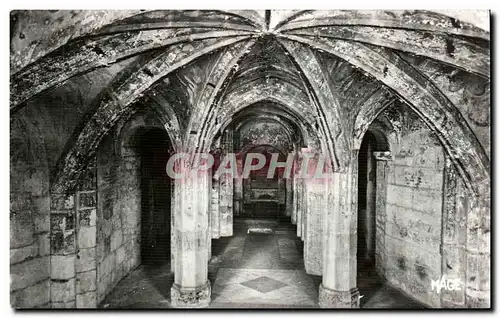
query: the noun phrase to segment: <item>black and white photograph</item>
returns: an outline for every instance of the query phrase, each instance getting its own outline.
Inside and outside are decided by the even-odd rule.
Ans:
[[[10,190],[9,293],[11,310],[119,310],[224,309],[243,310],[408,309],[413,310],[454,309],[492,309],[492,150],[492,12],[486,9],[276,9],[204,9],[201,3],[199,9],[89,9],[73,10],[17,9],[3,12],[10,17],[9,86],[9,140],[10,164],[3,181]]]

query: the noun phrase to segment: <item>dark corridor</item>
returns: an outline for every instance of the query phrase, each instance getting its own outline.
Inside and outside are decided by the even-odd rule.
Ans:
[[[172,190],[171,181],[166,172],[166,165],[170,155],[170,148],[168,135],[162,130],[156,129],[144,133],[141,138],[141,151],[142,155],[141,174],[142,203],[141,236],[141,256],[143,264],[148,264],[168,261],[170,257],[171,217],[171,198]]]
[[[358,157],[358,237],[357,250],[358,272],[367,273],[375,272],[375,213],[376,167],[376,163],[372,153],[375,149],[376,141],[374,137],[371,133],[367,132],[362,142]]]

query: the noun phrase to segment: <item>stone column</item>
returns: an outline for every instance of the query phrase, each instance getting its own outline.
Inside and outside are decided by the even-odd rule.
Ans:
[[[237,177],[236,177],[233,182],[234,182],[234,196],[233,201],[234,199],[233,215],[237,216],[241,215],[243,211],[243,178]],[[242,158],[237,157],[237,158],[238,174],[241,175],[242,166],[243,166]]]
[[[175,197],[176,189],[176,184],[175,179],[170,179],[172,192],[171,209],[170,208],[171,213],[171,231],[170,235],[171,239],[170,246],[170,252],[171,256],[170,261],[170,267],[171,273],[175,273],[176,250],[177,246],[175,229],[175,213],[174,213],[176,206],[176,195]]]
[[[327,207],[325,199],[325,185],[322,179],[305,179],[306,187],[306,192],[307,216],[304,221],[305,221],[304,228],[306,229],[304,239],[304,259],[305,269],[308,274],[322,276],[323,251],[322,249],[323,241],[323,215]]]
[[[306,187],[305,195],[307,208],[307,215],[305,221],[305,227],[306,229],[304,241],[304,259],[306,272],[315,275],[322,275],[323,257],[323,215],[328,207],[325,195],[326,194],[325,187],[326,176],[325,161],[323,155],[317,154],[310,156],[311,160],[308,166],[308,172],[307,176],[304,180]]]
[[[302,155],[302,151],[308,152],[308,148],[301,148],[297,153],[297,158],[295,167],[294,171],[295,187],[294,197],[296,198],[296,212],[297,232],[297,236],[301,238],[304,241],[306,230],[307,207],[306,190],[305,176],[307,176],[307,167],[302,167],[304,159]],[[306,251],[304,248],[304,254]]]
[[[292,185],[292,192],[293,190],[292,197],[292,204],[291,223],[293,224],[297,224],[297,179],[296,177],[292,175],[291,183]]]
[[[302,185],[301,198],[300,203],[301,201],[301,232],[300,236],[302,240],[303,241],[304,241],[306,236],[307,230],[307,219],[308,213],[307,208],[308,208],[307,204],[306,195],[306,185],[304,181],[302,181]],[[307,249],[304,249],[304,260],[306,257]]]
[[[356,232],[357,220],[356,214],[352,213],[355,200],[353,197],[353,190],[356,186],[355,179],[357,176],[357,168],[354,163],[357,160],[352,160],[352,165],[347,173],[343,172],[334,172],[331,177],[326,181],[327,201],[327,207],[323,224],[324,241],[323,242],[323,278],[319,290],[319,306],[323,308],[359,308],[359,292],[356,286],[356,266],[357,236]]]
[[[229,174],[223,174],[220,178],[219,204],[220,218],[220,236],[225,237],[232,236],[233,232],[233,177]]]
[[[213,174],[211,169],[209,169],[207,179],[208,179],[207,194],[206,193],[208,200],[208,223],[207,232],[208,237],[207,256],[208,262],[210,262],[212,255],[212,248],[211,244],[212,234],[212,228],[211,211],[213,206],[212,195],[212,176]]]
[[[219,180],[212,180],[211,199],[210,220],[211,234],[211,238],[216,239],[220,238],[220,222],[219,189]]]
[[[286,211],[285,212],[286,216],[291,217],[292,217],[293,205],[293,183],[291,178],[286,178],[285,181],[286,192],[285,207]]]
[[[176,179],[175,186],[175,208],[173,212],[175,216],[175,227],[176,245],[175,279],[171,291],[171,303],[174,308],[199,308],[206,307],[210,304],[211,290],[210,283],[208,279],[208,246],[210,242],[210,234],[208,230],[208,217],[210,200],[209,193],[209,172],[200,172],[196,175],[187,175],[190,167],[186,167],[186,178]]]
[[[298,177],[294,179],[296,180],[295,195],[296,201],[295,201],[297,232],[297,236],[302,238],[303,228],[303,214],[305,214],[305,207],[303,201],[303,192],[304,188],[303,179],[299,177]]]
[[[377,273],[382,277],[385,277],[385,273],[387,266],[387,259],[385,243],[387,214],[386,213],[387,188],[388,180],[388,161],[392,160],[392,156],[390,152],[372,152],[376,161],[376,188],[375,211],[376,226],[375,237],[375,265]]]
[[[233,194],[234,190],[233,179],[234,176],[228,174],[221,175],[219,180],[220,182],[219,211],[220,209],[220,235],[223,237],[232,236],[233,232]],[[229,129],[225,131],[222,148],[224,155],[232,153],[233,145],[233,137],[232,130]]]

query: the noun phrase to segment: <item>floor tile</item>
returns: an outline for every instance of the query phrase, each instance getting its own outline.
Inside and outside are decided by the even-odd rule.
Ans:
[[[243,227],[235,229],[233,237],[212,240],[213,261],[209,265],[209,276],[212,286],[211,308],[318,308],[318,287],[322,277],[309,275],[305,272],[302,258],[303,248],[301,239],[296,236],[296,231],[281,230],[281,225],[275,222],[258,221],[250,222]],[[170,264],[166,263],[160,266],[141,266],[125,277],[106,298],[100,305],[101,308],[170,308],[170,290],[175,277],[170,271]],[[397,290],[382,284],[376,276],[358,276],[358,287],[364,296],[361,301],[361,307],[368,308],[424,308],[421,304],[409,299]],[[274,235],[246,234],[247,226],[276,227]]]
[[[263,276],[252,280],[241,283],[243,285],[249,287],[262,293],[267,293],[274,290],[287,286],[287,284],[285,284],[279,281]]]

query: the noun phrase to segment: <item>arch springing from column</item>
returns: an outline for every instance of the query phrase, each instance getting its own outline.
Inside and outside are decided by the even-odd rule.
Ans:
[[[482,193],[490,178],[489,167],[489,161],[469,127],[465,125],[465,121],[454,105],[426,78],[393,52],[386,49],[376,48],[357,43],[331,39],[312,39],[304,37],[291,36],[287,37],[337,56],[360,68],[397,92],[437,135],[467,183],[468,187],[478,194]]]

